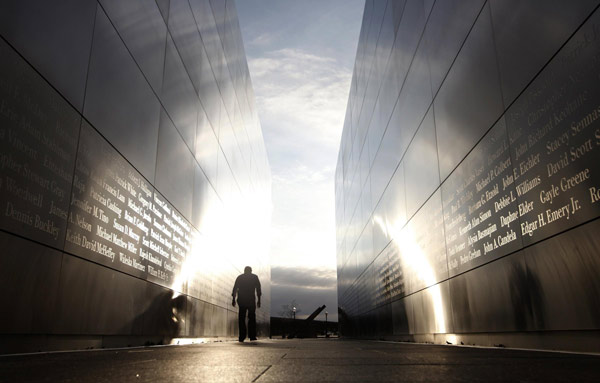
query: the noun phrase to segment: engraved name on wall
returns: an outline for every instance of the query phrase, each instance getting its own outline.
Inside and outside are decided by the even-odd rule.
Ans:
[[[65,250],[142,278],[169,286],[177,275],[192,245],[192,227],[152,186],[97,133],[84,122],[75,169],[71,202],[71,208],[68,219]]]
[[[588,220],[597,217],[600,212],[599,196],[600,184],[600,122],[600,56],[600,15],[595,15],[571,40],[507,112],[506,117],[519,202],[523,208],[519,213],[521,219],[520,228],[524,244],[536,242]]]
[[[503,117],[490,131],[443,184],[442,189],[448,258],[448,266],[451,276],[504,255],[521,247],[519,224],[519,209],[522,209],[517,200],[517,193],[514,186],[514,177],[505,124]]]
[[[596,15],[571,40],[530,85],[442,185],[442,194],[450,276],[460,273],[597,217],[600,213],[600,149],[600,45],[600,16]]]
[[[0,70],[2,74],[0,80],[0,226],[4,229],[61,249],[64,239],[76,148],[80,122],[79,114],[68,104],[25,62],[5,43],[0,41]]]

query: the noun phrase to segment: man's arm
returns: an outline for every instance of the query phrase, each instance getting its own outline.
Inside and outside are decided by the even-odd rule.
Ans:
[[[236,307],[235,306],[236,302],[235,301],[236,294],[238,290],[239,287],[238,286],[239,277],[237,277],[235,282],[234,285],[232,292],[232,306]]]
[[[260,281],[257,275],[256,280],[256,291],[258,299],[257,306],[259,309],[261,306],[261,294],[262,296],[261,287]]]

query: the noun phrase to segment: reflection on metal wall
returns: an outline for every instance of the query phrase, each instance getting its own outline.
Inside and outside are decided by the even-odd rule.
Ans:
[[[257,311],[259,334],[268,335],[270,304],[270,267],[268,257],[270,214],[270,173],[234,4],[224,0],[119,1],[109,0],[78,0],[51,4],[44,1],[7,1],[0,5],[0,158],[1,178],[0,255],[1,306],[11,310],[0,319],[1,334],[24,334],[84,336],[100,345],[119,344],[113,339],[137,337],[143,341],[162,341],[164,337],[191,337],[236,336],[237,309],[231,306],[231,290],[236,276],[249,264],[263,283],[263,307]],[[35,349],[65,346],[37,343]],[[6,342],[6,351],[19,348]]]
[[[600,273],[600,248],[597,237],[600,212],[600,60],[600,13],[597,1],[565,2],[474,0],[457,2],[440,0],[434,2],[367,0],[336,171],[336,198],[338,285],[342,333],[363,336],[382,336],[442,342],[503,343],[521,346],[598,349],[594,346],[568,345],[532,339],[517,341],[519,333],[535,331],[554,339],[575,332],[600,330]],[[468,335],[484,334],[487,338]]]

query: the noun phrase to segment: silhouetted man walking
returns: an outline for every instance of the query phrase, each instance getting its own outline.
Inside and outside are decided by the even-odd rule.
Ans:
[[[232,304],[235,308],[236,300],[236,292],[237,294],[237,300],[239,307],[239,341],[242,342],[246,339],[246,323],[245,325],[246,312],[248,312],[248,333],[250,340],[256,340],[256,318],[255,311],[257,305],[260,309],[261,303],[261,286],[258,276],[252,273],[252,267],[246,266],[244,270],[244,274],[239,275],[236,280],[233,288],[232,297],[233,297]],[[255,291],[258,298],[258,302],[255,302]]]

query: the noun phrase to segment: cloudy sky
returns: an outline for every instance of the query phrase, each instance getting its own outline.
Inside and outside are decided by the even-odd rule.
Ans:
[[[330,320],[337,320],[334,177],[336,162],[365,0],[237,0],[236,4],[259,114],[272,171],[273,189],[273,207],[271,249],[272,281],[272,316],[279,316],[283,306],[295,300],[299,310],[297,318],[306,317],[322,304],[326,304]]]

